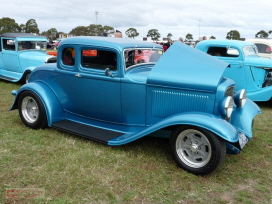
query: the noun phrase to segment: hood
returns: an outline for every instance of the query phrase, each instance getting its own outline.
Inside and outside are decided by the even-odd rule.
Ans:
[[[258,56],[247,56],[244,61],[245,65],[251,66],[260,67],[272,68],[272,59],[262,57]]]
[[[50,58],[54,56],[47,55],[44,51],[34,51],[28,50],[30,51],[26,51],[20,52],[19,57],[20,64],[22,68],[31,67],[36,67],[45,63],[47,58]]]
[[[198,90],[204,90],[208,91],[215,92],[218,84],[226,67],[228,66],[228,63],[224,62],[201,51],[191,47],[183,43],[179,42],[175,42],[164,54],[159,60],[151,71],[149,75],[147,80],[147,84],[152,85],[159,86],[174,87],[183,89]]]

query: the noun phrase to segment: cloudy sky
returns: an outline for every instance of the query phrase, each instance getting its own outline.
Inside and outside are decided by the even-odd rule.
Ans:
[[[55,28],[60,32],[65,32],[69,33],[72,29],[78,26],[87,26],[91,24],[98,24],[111,26],[125,33],[128,28],[136,28],[139,33],[139,38],[145,37],[149,29],[157,29],[162,37],[166,37],[169,32],[173,35],[172,39],[184,38],[189,32],[196,40],[201,36],[214,36],[218,39],[225,39],[227,34],[231,30],[238,30],[243,38],[253,38],[258,31],[263,30],[267,32],[272,29],[272,0],[266,0],[189,0],[139,0],[135,1],[127,0],[49,0],[9,0],[4,3],[1,1],[1,9],[0,18],[7,17],[14,19],[19,25],[24,24],[30,19],[35,19],[41,32],[49,30],[51,28]],[[94,14],[98,11],[98,15]]]

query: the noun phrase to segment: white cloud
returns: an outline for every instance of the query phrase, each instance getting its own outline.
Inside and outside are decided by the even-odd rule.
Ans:
[[[68,0],[62,0],[57,2],[52,0],[39,0],[35,1],[29,0],[20,1],[16,0],[10,0],[5,3],[5,9],[0,10],[2,17],[8,17],[14,19],[19,24],[24,24],[30,19],[35,19],[39,27],[40,31],[45,31],[51,28],[56,28],[58,31],[69,32],[74,28],[78,26],[86,26],[96,23],[96,17],[98,24],[111,26],[125,33],[127,29],[132,27],[137,29],[140,34],[140,37],[144,37],[147,33],[149,29],[158,29],[162,37],[166,37],[168,33],[172,33],[174,39],[185,36],[190,32],[196,40],[199,35],[214,36],[218,39],[224,39],[230,30],[239,30],[241,37],[252,38],[255,34],[261,30],[267,31],[272,30],[271,21],[272,14],[271,10],[272,6],[272,1],[262,0],[257,1],[253,0],[231,0],[227,1],[219,0],[193,0],[195,1],[175,0],[140,0],[136,1],[114,0],[80,0],[76,1]],[[99,12],[97,16],[95,15],[95,11]]]

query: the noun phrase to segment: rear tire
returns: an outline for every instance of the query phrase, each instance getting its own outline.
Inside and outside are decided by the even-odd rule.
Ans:
[[[170,139],[170,143],[172,154],[178,166],[190,173],[197,175],[205,175],[210,173],[220,166],[224,159],[226,154],[226,146],[225,141],[211,132],[205,129],[199,127],[191,126],[179,126],[172,134]]]
[[[19,96],[18,107],[20,117],[24,124],[28,127],[34,129],[38,129],[43,128],[41,129],[48,127],[47,121],[47,117],[45,109],[43,104],[40,98],[34,93],[30,91],[25,91]]]

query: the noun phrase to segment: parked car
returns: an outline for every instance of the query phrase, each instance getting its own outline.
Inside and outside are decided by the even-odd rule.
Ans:
[[[170,138],[171,149],[174,159],[180,167],[189,172],[198,175],[205,175],[215,170],[224,160],[226,153],[237,155],[252,137],[252,126],[253,118],[261,112],[257,105],[246,97],[246,92],[242,89],[234,94],[235,84],[233,80],[221,77],[228,64],[204,53],[179,42],[174,43],[164,55],[161,46],[153,43],[119,38],[91,37],[72,37],[61,41],[59,46],[57,64],[44,65],[34,70],[29,79],[29,83],[24,85],[17,91],[12,92],[16,97],[10,110],[18,109],[22,121],[27,127],[35,129],[51,127],[79,135],[110,145],[124,145],[146,136],[152,133],[157,136]],[[135,55],[139,50],[152,53],[148,61],[135,62]]]
[[[45,63],[55,63],[57,58],[46,54],[45,50],[47,43],[47,39],[43,37],[36,36],[32,34],[28,33],[5,33],[0,35],[0,78],[6,80],[13,82],[23,81],[25,83],[27,82],[30,74],[36,67]]]
[[[230,78],[234,80],[236,85],[234,90],[237,91],[240,89],[246,89],[248,98],[254,101],[267,101],[271,99],[272,95],[272,60],[258,56],[258,52],[257,48],[254,44],[250,42],[231,40],[205,40],[207,41],[202,41],[197,44],[196,48],[204,52],[230,64],[223,74],[224,77]]]
[[[272,39],[270,38],[255,38],[253,39],[247,39],[246,41],[250,42],[255,44],[258,49],[258,54],[259,56],[272,59]]]

